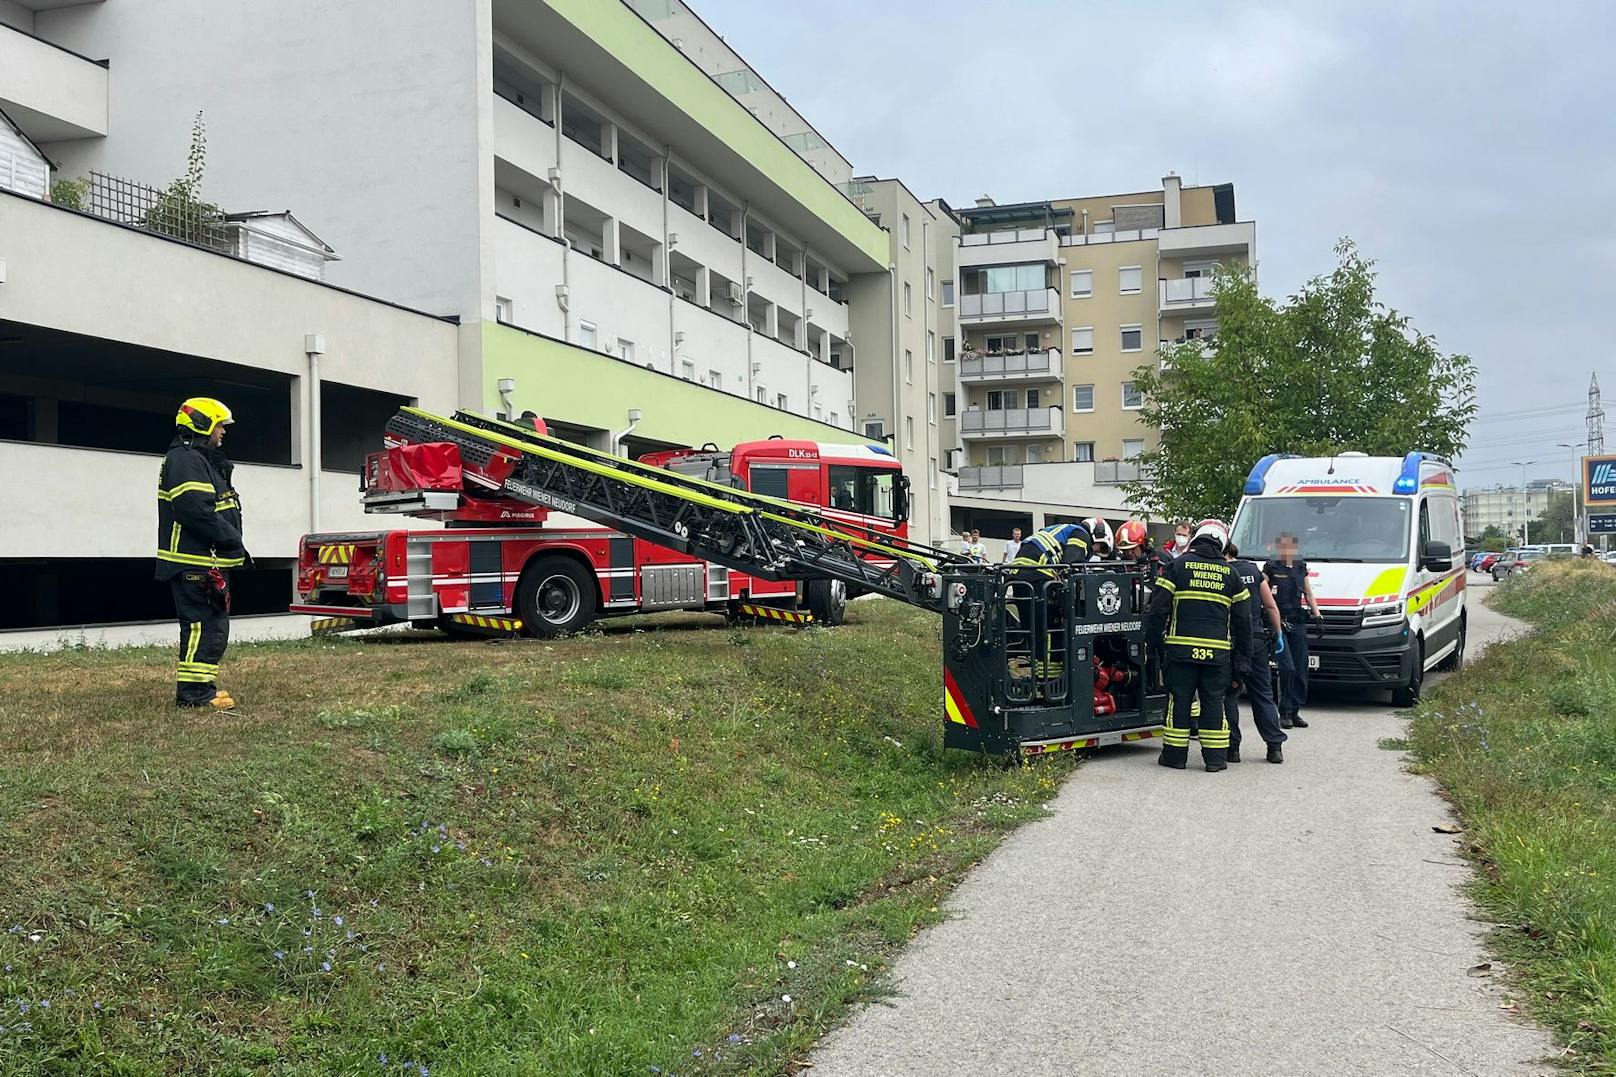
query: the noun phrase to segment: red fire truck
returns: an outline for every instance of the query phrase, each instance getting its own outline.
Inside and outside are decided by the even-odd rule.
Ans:
[[[706,610],[734,618],[839,624],[851,592],[841,580],[770,581],[719,566],[553,509],[536,506],[482,486],[478,469],[462,469],[457,447],[450,444],[389,443],[384,451],[369,455],[360,485],[367,513],[397,513],[441,521],[442,529],[403,529],[306,535],[300,542],[297,594],[290,611],[365,626],[406,622],[460,636],[524,634],[545,637],[578,630],[599,617],[668,610]],[[896,458],[879,446],[823,443],[774,437],[721,450],[714,445],[647,454],[641,462],[707,481],[820,507],[826,517],[906,539],[909,485]]]

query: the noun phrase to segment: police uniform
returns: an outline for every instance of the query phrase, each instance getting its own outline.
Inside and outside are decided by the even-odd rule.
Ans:
[[[1171,697],[1160,763],[1181,769],[1186,765],[1192,718],[1192,700],[1201,702],[1199,736],[1204,764],[1210,772],[1225,769],[1230,738],[1229,725],[1223,717],[1224,699],[1230,686],[1232,660],[1251,661],[1250,595],[1231,566],[1223,560],[1219,542],[1207,536],[1192,542],[1188,551],[1158,576],[1146,620],[1146,638],[1153,650],[1165,658],[1165,682]]]
[[[1286,642],[1285,650],[1278,656],[1280,671],[1280,691],[1279,708],[1282,725],[1289,727],[1299,722],[1301,708],[1307,701],[1309,682],[1308,656],[1309,648],[1305,624],[1307,616],[1305,586],[1309,570],[1306,562],[1298,558],[1290,566],[1277,559],[1268,561],[1263,569],[1279,610]]]
[[[184,706],[232,707],[235,701],[217,688],[218,667],[228,644],[230,599],[228,571],[245,563],[239,497],[230,482],[233,466],[219,448],[210,446],[204,433],[229,420],[229,411],[215,401],[188,400],[176,424],[181,428],[169,447],[161,467],[157,499],[158,515],[156,579],[170,583],[179,625],[179,658],[176,675],[176,704]],[[198,403],[217,405],[223,416],[207,414]],[[193,416],[187,425],[187,408]]]
[[[1268,660],[1273,646],[1264,608],[1259,596],[1263,575],[1254,563],[1246,560],[1229,562],[1248,593],[1253,645],[1250,660],[1244,663],[1236,662],[1230,688],[1225,698],[1225,712],[1230,731],[1229,749],[1232,755],[1238,754],[1242,739],[1238,719],[1238,687],[1243,683],[1251,706],[1253,721],[1264,744],[1271,748],[1288,740],[1279,723],[1279,715],[1273,692],[1273,677]]]

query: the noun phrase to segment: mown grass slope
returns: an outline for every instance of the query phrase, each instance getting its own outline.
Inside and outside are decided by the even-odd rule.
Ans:
[[[848,1004],[880,992],[880,973],[895,947],[935,916],[939,895],[1008,828],[1039,813],[1067,763],[1016,770],[939,749],[940,654],[936,619],[886,601],[858,602],[841,630],[727,629],[700,618],[546,643],[344,640],[234,647],[223,680],[245,705],[235,717],[173,711],[170,654],[152,650],[0,656],[0,1073],[96,1074],[625,1074],[783,1071]]]
[[[1496,645],[1462,674],[1433,689],[1413,721],[1412,746],[1420,765],[1440,781],[1466,818],[1471,851],[1483,862],[1476,895],[1488,913],[1507,927],[1494,934],[1497,947],[1514,964],[1526,1008],[1552,1026],[1573,1051],[1567,1058],[1588,1073],[1616,1073],[1616,568],[1594,562],[1546,563],[1498,588],[1495,607],[1535,625],[1534,633]]]

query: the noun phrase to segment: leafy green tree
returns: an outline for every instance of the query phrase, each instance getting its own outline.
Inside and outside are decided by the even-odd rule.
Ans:
[[[1531,522],[1529,533],[1533,544],[1570,543],[1575,541],[1575,493],[1571,490],[1549,492],[1547,505],[1544,512]]]
[[[1407,318],[1376,300],[1373,263],[1362,256],[1349,238],[1336,245],[1337,266],[1280,303],[1260,295],[1251,272],[1237,268],[1218,273],[1214,286],[1219,326],[1214,338],[1162,346],[1160,368],[1143,366],[1132,376],[1146,398],[1141,418],[1161,432],[1160,445],[1140,459],[1148,478],[1124,485],[1131,502],[1157,518],[1227,517],[1237,505],[1245,477],[1258,458],[1277,451],[1318,457],[1352,449],[1374,455],[1402,455],[1416,448],[1454,457],[1464,448],[1467,425],[1475,412],[1473,363],[1465,355],[1440,353],[1433,338],[1414,329]]]
[[[1502,530],[1495,525],[1489,525],[1482,533],[1478,540],[1476,548],[1489,552],[1501,552],[1508,548],[1511,540]]]
[[[206,127],[200,110],[194,118],[185,174],[173,180],[144,215],[144,223],[147,228],[193,244],[221,248],[227,245],[222,210],[218,206],[201,200],[200,191],[206,164]]]

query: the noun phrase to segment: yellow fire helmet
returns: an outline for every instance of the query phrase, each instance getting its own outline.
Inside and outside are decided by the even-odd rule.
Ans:
[[[176,416],[176,426],[204,436],[210,435],[221,425],[228,425],[234,422],[231,410],[217,399],[196,397],[188,399],[182,403]]]

